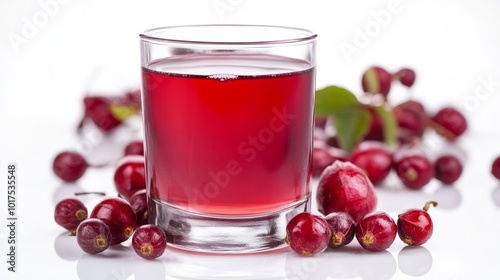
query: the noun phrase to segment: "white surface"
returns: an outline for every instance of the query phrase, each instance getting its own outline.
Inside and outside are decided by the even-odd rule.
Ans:
[[[500,153],[500,134],[496,122],[500,118],[498,81],[485,91],[481,79],[500,81],[500,35],[498,31],[500,6],[499,1],[420,1],[400,0],[400,7],[359,52],[347,60],[340,48],[342,42],[353,44],[356,31],[372,24],[373,14],[387,8],[391,1],[247,1],[243,0],[137,1],[66,1],[53,7],[51,16],[26,38],[16,52],[8,38],[9,34],[21,34],[24,25],[44,11],[38,1],[0,1],[0,181],[6,185],[6,163],[18,163],[19,186],[18,203],[18,273],[7,272],[6,188],[1,188],[0,201],[0,279],[7,279],[337,279],[415,279],[414,275],[421,275],[421,279],[497,279],[500,274],[500,245],[496,237],[500,228],[500,185],[489,173],[491,161]],[[408,251],[398,239],[387,252],[375,254],[362,250],[355,242],[340,252],[329,251],[313,258],[303,258],[288,250],[266,254],[243,256],[212,256],[168,250],[158,261],[147,262],[134,255],[128,244],[108,251],[100,256],[86,256],[53,220],[53,209],[56,202],[78,190],[104,190],[112,193],[112,169],[90,170],[75,186],[65,186],[51,173],[51,160],[61,149],[79,149],[96,162],[102,159],[104,151],[117,157],[123,144],[133,135],[118,134],[110,141],[102,142],[97,133],[83,139],[75,137],[74,128],[80,116],[82,97],[88,89],[117,90],[139,84],[139,62],[138,35],[143,29],[160,26],[199,23],[251,23],[299,26],[318,32],[318,87],[330,84],[339,84],[359,93],[361,71],[373,64],[380,64],[393,71],[403,66],[413,66],[419,77],[412,93],[433,111],[445,104],[470,104],[463,108],[470,122],[469,132],[459,144],[467,154],[465,172],[454,187],[447,188],[434,181],[421,192],[409,192],[401,189],[396,180],[389,180],[388,186],[378,189],[380,210],[388,211],[393,218],[408,207],[419,207],[430,198],[439,200],[439,207],[430,210],[435,224],[434,236],[425,246]],[[441,144],[430,137],[425,145],[432,155],[443,148]],[[397,86],[393,93],[394,100],[403,100],[407,93]],[[218,14],[213,4],[224,5],[231,5],[226,12]],[[87,198],[89,210],[97,198]]]

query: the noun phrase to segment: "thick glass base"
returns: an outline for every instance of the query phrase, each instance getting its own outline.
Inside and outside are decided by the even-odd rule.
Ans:
[[[180,249],[199,252],[220,253],[245,253],[260,252],[278,249],[286,245],[284,240],[286,233],[286,226],[289,220],[299,213],[310,210],[310,197],[309,197],[279,211],[259,216],[208,216],[183,210],[157,200],[149,199],[149,216],[150,222],[157,225],[166,231],[168,245]]]

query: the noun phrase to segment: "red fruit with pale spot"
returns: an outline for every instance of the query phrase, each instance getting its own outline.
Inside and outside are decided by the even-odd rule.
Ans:
[[[428,201],[425,205],[423,209],[410,209],[398,215],[398,222],[397,220],[398,232],[399,238],[408,245],[413,246],[421,245],[427,242],[431,238],[433,231],[433,223],[431,218],[427,212],[430,206],[430,205],[437,206],[437,202],[433,201]]]
[[[110,246],[124,242],[133,234],[136,223],[136,215],[129,203],[123,199],[115,197],[117,198],[109,198],[102,201],[95,206],[90,216],[92,218],[96,218],[101,220],[109,227],[111,234],[111,239]]]
[[[161,256],[164,252],[166,248],[167,244],[166,235],[164,231],[160,228],[154,225],[144,225],[137,229],[132,238],[132,246],[137,254],[141,257],[147,260],[155,259]]]
[[[392,154],[386,147],[383,143],[374,141],[365,141],[356,146],[351,155],[350,162],[351,162],[365,171],[367,175],[371,182],[375,185],[380,183],[386,178],[390,171],[392,167],[393,163],[393,159]]]
[[[356,227],[356,237],[361,246],[367,250],[375,252],[382,251],[390,247],[396,238],[397,232],[397,226],[393,219],[386,213],[378,211],[367,215],[360,220]]]
[[[115,188],[121,196],[127,200],[136,192],[146,188],[145,169],[145,164],[143,156],[131,155],[133,156],[125,156],[120,162],[115,172],[114,177]]]
[[[348,213],[342,212],[333,212],[326,216],[325,219],[327,222],[332,233],[332,236],[329,243],[329,247],[334,248],[338,248],[346,245],[350,243],[354,239],[355,231],[356,224],[354,220]]]
[[[61,225],[61,226],[70,231],[76,230],[79,224],[86,219],[88,214],[87,209],[81,201],[72,198],[68,198],[61,201],[56,205],[54,213],[54,218],[57,224]]]
[[[445,128],[455,136],[457,137],[461,135],[466,131],[467,127],[467,122],[464,116],[457,110],[453,108],[449,107],[445,107],[437,112],[433,118],[432,117],[433,121]]]
[[[76,231],[76,236],[77,242],[81,249],[85,252],[91,254],[96,254],[101,252],[105,250],[110,246],[111,238],[111,233],[109,227],[102,221],[98,219],[91,218],[84,221],[79,225]]]
[[[432,164],[426,156],[418,152],[414,151],[407,151],[401,155],[396,157],[395,165],[395,169],[398,176],[406,187],[413,190],[417,190],[422,188],[430,182],[434,175],[434,169]]]
[[[367,93],[375,94],[379,93],[385,96],[389,94],[391,87],[392,79],[392,75],[388,73],[385,69],[377,66],[373,66],[365,71],[362,77],[362,83],[363,91]]]
[[[122,122],[113,112],[111,108],[112,100],[109,98],[98,96],[88,96],[83,99],[85,111],[84,119],[89,119],[93,121],[96,126],[105,132],[110,132],[120,125]]]
[[[345,212],[351,215],[356,222],[360,220],[365,215],[371,212],[376,208],[377,202],[377,197],[373,185],[363,170],[349,162],[343,162],[337,161],[326,168],[320,177],[316,197],[319,212],[325,215],[335,212]]]
[[[324,218],[307,212],[304,212],[297,215],[288,222],[286,229],[286,235],[285,242],[296,252],[305,256],[311,256],[321,252],[326,249],[331,237],[331,232],[328,224]]]

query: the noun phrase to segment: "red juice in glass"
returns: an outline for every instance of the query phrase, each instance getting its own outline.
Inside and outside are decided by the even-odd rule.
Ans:
[[[142,69],[143,81],[143,99],[146,139],[146,151],[150,198],[164,204],[186,211],[211,215],[238,216],[258,215],[281,210],[291,205],[304,202],[310,195],[310,186],[314,91],[314,68],[306,61],[269,55],[189,54],[154,61]]]

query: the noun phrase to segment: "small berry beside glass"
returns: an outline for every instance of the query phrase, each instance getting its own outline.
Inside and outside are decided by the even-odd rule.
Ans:
[[[145,259],[150,260],[155,259],[161,256],[164,252],[166,248],[167,243],[166,236],[165,232],[160,228],[154,225],[143,225],[136,230],[132,238],[132,246],[137,254],[141,257]]]

